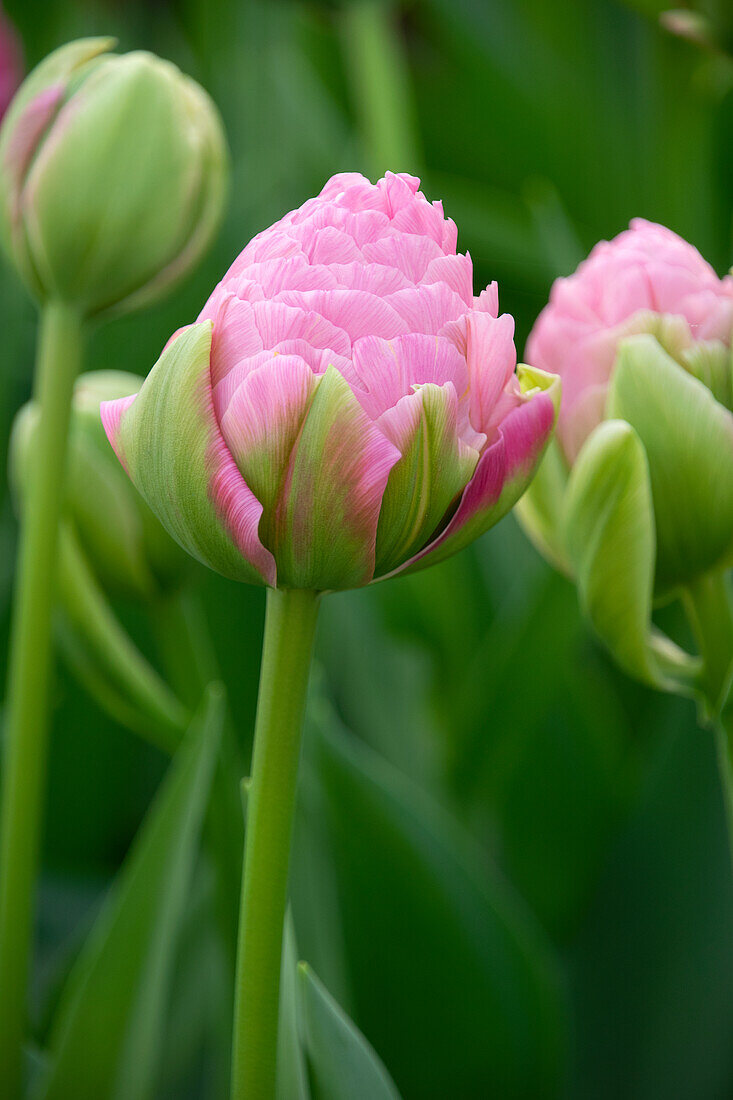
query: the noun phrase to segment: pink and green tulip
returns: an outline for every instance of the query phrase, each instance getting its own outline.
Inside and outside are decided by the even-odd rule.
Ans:
[[[438,203],[427,202],[413,176],[389,174],[375,185],[355,173],[335,176],[320,193],[250,242],[217,286],[195,323],[174,334],[138,394],[102,405],[103,424],[118,457],[149,506],[173,537],[200,561],[229,577],[270,587],[252,767],[240,925],[232,1082],[232,1100],[275,1096],[280,959],[300,735],[319,593],[358,586],[442,560],[482,534],[514,505],[528,484],[553,431],[560,391],[556,376],[516,365],[512,317],[499,314],[496,284],[474,297],[471,259],[456,251],[457,230]]]
[[[710,679],[711,649],[698,637],[703,664],[682,651],[652,625],[653,605],[679,596],[688,605],[704,587],[719,586],[718,614],[727,615],[726,571],[733,562],[733,371],[731,356],[733,324],[733,277],[719,278],[698,251],[666,228],[638,219],[612,242],[601,242],[572,277],[558,280],[527,344],[528,361],[561,374],[564,388],[557,435],[537,477],[519,507],[520,518],[537,547],[577,581],[582,604],[597,632],[622,666],[636,676],[662,689],[701,693],[712,713],[719,706],[733,656],[731,650],[716,657],[715,686]]]
[[[284,588],[344,589],[440,561],[482,534],[508,511],[524,491],[550,437],[560,396],[555,376],[516,365],[512,317],[499,315],[496,284],[474,297],[470,256],[456,252],[456,229],[439,204],[426,201],[415,177],[389,174],[375,186],[358,175],[335,176],[318,195],[255,238],[237,258],[194,323],[173,336],[137,396],[105,404],[101,413],[112,445],[146,501],[181,545],[210,567],[234,579]]]

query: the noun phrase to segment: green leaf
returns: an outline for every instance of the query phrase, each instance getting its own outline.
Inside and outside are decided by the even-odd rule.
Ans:
[[[731,1095],[731,1019],[733,1015],[733,887],[725,812],[712,738],[696,728],[692,711],[671,702],[657,720],[655,750],[636,805],[611,854],[574,949],[571,976],[577,1008],[577,1061],[574,1096],[596,1100],[710,1100]]]
[[[297,951],[292,915],[289,911],[285,923],[280,991],[280,1010],[278,1044],[277,1087],[277,1100],[310,1100],[311,1094],[304,1054],[301,1043],[298,1020]]]
[[[185,906],[225,712],[223,692],[214,686],[207,693],[118,877],[117,881],[69,977],[51,1028],[48,1073],[34,1094],[40,1100],[140,1100],[154,1095],[158,1055],[178,929]]]
[[[553,1096],[558,1092],[565,1050],[565,1007],[554,956],[516,896],[444,812],[400,773],[340,729],[325,701],[311,707],[310,752],[322,785],[340,897],[356,1024],[367,1034],[405,1095],[420,1096]]]
[[[303,1033],[314,1085],[314,1095],[318,1100],[399,1100],[399,1094],[385,1067],[373,1049],[305,962],[298,965],[298,1001]]]
[[[654,515],[648,465],[643,445],[633,428],[622,420],[608,420],[597,427],[585,443],[571,472],[565,501],[564,543],[576,577],[581,605],[597,633],[619,663],[630,675],[660,689],[688,692],[698,665],[651,625],[655,559]]]
[[[609,390],[608,415],[626,419],[638,433],[647,455],[656,526],[657,552],[655,590],[663,594],[720,565],[733,547],[733,414],[716,400],[706,386],[667,355],[653,336],[641,335],[622,341]]]

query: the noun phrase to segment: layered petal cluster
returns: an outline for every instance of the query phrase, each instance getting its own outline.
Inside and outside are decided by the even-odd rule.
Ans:
[[[721,353],[730,346],[733,323],[733,277],[720,278],[694,247],[664,226],[636,218],[628,229],[609,242],[600,242],[572,276],[555,281],[548,304],[536,322],[527,345],[527,361],[534,366],[560,374],[563,382],[563,402],[558,424],[558,437],[568,460],[572,463],[590,432],[603,419],[608,387],[620,339],[636,333],[649,332],[693,374],[709,367],[711,361],[728,359]]]
[[[495,283],[474,298],[471,257],[456,252],[457,230],[438,203],[429,203],[412,175],[389,174],[375,185],[356,173],[333,177],[318,195],[251,240],[211,295],[197,321],[174,336],[137,396],[102,406],[107,435],[136,485],[173,535],[191,552],[221,573],[248,581],[321,590],[355,587],[397,571],[444,559],[483,532],[512,506],[527,484],[552,431],[560,392],[555,379],[516,365],[512,317],[499,314]]]

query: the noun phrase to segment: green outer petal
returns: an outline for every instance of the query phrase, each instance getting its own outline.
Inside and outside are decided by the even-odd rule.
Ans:
[[[402,452],[402,456],[391,470],[382,503],[377,534],[376,573],[386,573],[410,557],[425,545],[472,476],[479,458],[478,452],[462,443],[457,434],[457,401],[454,387],[430,383],[421,386],[416,393],[403,398],[396,407],[380,419],[379,425]],[[400,438],[401,432],[388,431],[382,421],[401,406],[413,414],[413,422],[405,426],[413,433],[409,439]]]
[[[373,577],[376,535],[379,509],[390,469],[401,456],[365,413],[344,377],[331,365],[320,379],[291,459],[279,503],[267,522],[269,544],[277,560],[279,585],[286,588],[343,589],[367,584]]]
[[[231,579],[257,584],[275,584],[274,561],[258,540],[247,546],[236,524],[241,514],[223,492],[220,479],[223,471],[241,506],[249,508],[258,520],[261,508],[241,477],[221,437],[211,401],[209,369],[212,323],[208,321],[189,326],[167,346],[131,405],[123,412],[115,434],[113,423],[107,426],[118,454],[142,496],[171,536],[198,560]],[[252,536],[252,522],[247,533]]]
[[[597,427],[585,443],[570,474],[564,508],[563,529],[567,556],[576,574],[580,603],[594,628],[620,665],[633,676],[657,688],[676,691],[688,691],[698,664],[652,628],[651,619],[655,558],[655,537],[653,507],[648,465],[643,446],[633,427],[621,420],[608,420]]]
[[[414,557],[387,576],[416,571],[441,562],[468,545],[487,531],[508,513],[525,491],[544,453],[555,426],[561,398],[561,382],[559,377],[528,366],[520,365],[517,372],[521,388],[527,400],[509,414],[499,426],[499,436],[482,454],[473,477],[465,489],[456,512],[443,532]]]
[[[673,590],[691,579],[722,564],[733,543],[733,415],[716,400],[707,388],[668,356],[652,336],[637,336],[624,341],[618,354],[609,392],[608,415],[625,419],[634,427],[644,446],[649,464],[657,537],[656,591],[661,594]]]
[[[56,85],[67,87],[78,71],[96,58],[111,51],[118,42],[114,37],[99,37],[76,40],[59,47],[39,63],[26,78],[16,93],[5,115],[0,133],[0,229],[4,246],[9,255],[17,264],[22,277],[34,294],[42,296],[43,290],[28,254],[23,230],[19,227],[14,228],[14,212],[17,206],[18,190],[22,183],[14,166],[9,163],[9,154],[17,125],[25,110],[39,94]]]

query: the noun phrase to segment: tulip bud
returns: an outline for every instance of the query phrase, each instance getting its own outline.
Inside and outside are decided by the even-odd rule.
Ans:
[[[100,402],[136,393],[142,381],[137,375],[114,371],[99,371],[81,375],[74,390],[69,439],[68,469],[65,513],[73,524],[90,565],[106,589],[115,594],[144,600],[178,587],[189,571],[189,559],[166,533],[130,482],[109,448],[99,417]],[[21,503],[38,423],[38,409],[34,402],[30,402],[18,412],[13,429],[10,452],[13,487]]]
[[[11,104],[0,131],[0,233],[5,248],[31,291],[41,302],[53,297],[78,307],[87,317],[107,310],[124,311],[152,299],[195,266],[219,225],[226,180],[226,146],[218,111],[203,90],[171,64],[148,53],[111,54],[111,39],[86,39],[67,44],[50,55],[26,79]]]
[[[528,343],[528,358],[542,367],[559,369],[567,399],[560,413],[557,440],[517,510],[520,520],[539,551],[576,581],[583,609],[619,664],[645,682],[688,693],[698,672],[694,662],[651,626],[652,604],[686,593],[702,579],[733,564],[733,374],[730,345],[733,322],[733,278],[720,278],[692,246],[661,226],[639,220],[613,241],[600,243],[572,277],[557,281]]]

